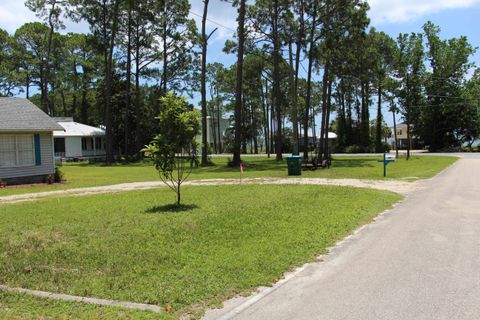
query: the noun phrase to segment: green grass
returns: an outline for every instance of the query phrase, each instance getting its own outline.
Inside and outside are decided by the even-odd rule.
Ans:
[[[108,185],[121,183],[160,180],[158,174],[150,163],[136,163],[124,165],[120,164],[109,167],[97,164],[68,164],[63,166],[62,170],[69,182],[61,185],[41,185],[41,186],[0,189],[0,196],[36,192],[59,190],[84,187]],[[383,174],[382,164],[376,161],[381,157],[338,157],[334,159],[331,169],[321,169],[314,171],[302,171],[302,177],[309,178],[315,177],[334,178],[384,179]],[[434,156],[416,156],[407,161],[402,158],[388,166],[388,179],[399,179],[412,180],[430,178],[458,159],[454,157]],[[286,161],[278,162],[273,158],[259,157],[245,157],[246,166],[243,178],[266,177],[287,177]],[[195,169],[190,179],[231,178],[239,178],[239,169],[227,167],[227,158],[212,158],[216,165]]]
[[[158,319],[160,315],[150,312],[146,312],[107,307],[101,307],[92,305],[66,302],[55,300],[34,297],[22,294],[16,294],[0,291],[0,319],[19,320],[44,319],[87,319],[106,320],[129,319],[129,320]]]
[[[283,272],[309,261],[355,229],[368,222],[379,213],[401,199],[400,195],[367,189],[315,186],[275,186],[246,185],[238,186],[196,187],[184,188],[184,203],[190,205],[180,211],[170,210],[175,197],[172,191],[162,189],[116,194],[39,200],[33,203],[0,206],[0,283],[12,286],[77,295],[173,306],[175,317],[193,310],[200,313],[206,306],[215,305],[237,293],[245,293],[261,285],[268,285],[282,277]]]

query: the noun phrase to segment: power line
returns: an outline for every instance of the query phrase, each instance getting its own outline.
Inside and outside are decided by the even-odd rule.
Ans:
[[[206,18],[206,20],[218,26],[233,32],[236,32],[236,30],[230,28],[215,21],[209,18]],[[189,13],[203,19],[203,16],[192,11],[188,11],[191,12]]]

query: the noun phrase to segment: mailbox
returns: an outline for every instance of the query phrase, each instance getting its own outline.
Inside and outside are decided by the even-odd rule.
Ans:
[[[396,156],[395,155],[385,154],[385,160],[389,161],[390,162],[394,162],[396,160]]]
[[[395,162],[396,157],[394,156],[396,155],[392,155],[384,153],[383,158],[382,160],[376,160],[379,162],[383,163],[383,173],[384,177],[386,177],[387,171],[387,165],[392,162]]]

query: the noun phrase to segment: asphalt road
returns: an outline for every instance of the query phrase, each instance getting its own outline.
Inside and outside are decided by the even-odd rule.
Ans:
[[[418,319],[427,320],[480,319],[480,157],[465,157],[436,177],[425,182],[426,188],[409,196],[406,200],[354,235],[335,248],[322,262],[310,264],[284,281],[258,295],[226,303],[226,309],[207,313],[206,319],[266,320],[317,319],[366,319],[405,320]]]
[[[429,153],[425,151],[421,150],[413,150],[411,154],[415,156],[452,156],[464,158],[480,158],[480,152],[473,152],[467,153],[469,152],[459,153],[461,152],[453,153]],[[350,153],[352,154],[342,153],[335,153],[331,155],[334,157],[369,157],[367,156],[375,157],[379,157],[383,156],[383,153],[360,153],[356,154]],[[233,157],[233,154],[227,153],[221,154],[214,154],[208,155],[214,158],[217,157]],[[267,154],[242,154],[241,157],[267,157]],[[407,152],[404,150],[400,150],[399,154],[403,155]],[[283,154],[283,158],[290,156],[290,153]],[[271,154],[271,158],[275,159],[275,154]],[[390,154],[395,154],[395,151],[391,151]]]

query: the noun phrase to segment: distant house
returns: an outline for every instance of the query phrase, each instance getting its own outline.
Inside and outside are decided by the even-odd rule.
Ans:
[[[53,132],[57,130],[64,130],[56,122],[27,99],[3,97],[0,100],[0,178],[8,184],[30,183],[45,182],[47,176],[55,172],[53,141]]]
[[[220,118],[220,121],[216,118],[212,118],[211,116],[207,116],[207,142],[211,152],[215,152],[215,150],[222,150],[225,148],[227,132],[230,128],[230,121],[225,118]],[[202,129],[197,137],[197,142],[201,145],[203,137],[202,136]],[[201,154],[201,147],[199,151]]]
[[[65,159],[79,159],[100,158],[104,158],[106,154],[105,141],[105,130],[100,128],[94,127],[79,123],[74,122],[73,118],[54,118],[57,122],[64,130],[62,131],[54,132],[54,149],[56,158]]]
[[[337,134],[329,131],[328,134],[328,142],[329,148],[331,151],[334,146],[337,138]],[[320,142],[320,137],[318,136],[315,137],[315,139],[311,136],[308,136],[308,142],[310,147],[313,148],[315,140],[316,142],[317,146],[319,146]],[[304,139],[302,135],[300,135],[299,138],[299,147],[302,148],[303,148],[304,143]]]
[[[401,123],[396,125],[397,137],[398,149],[407,149],[408,145],[407,132],[407,124],[405,123]],[[412,144],[411,148],[414,149],[422,149],[423,147],[417,137],[413,135],[411,135]],[[394,134],[392,134],[392,145],[393,149],[396,149],[395,138]],[[394,131],[394,127],[391,127],[392,132]]]

